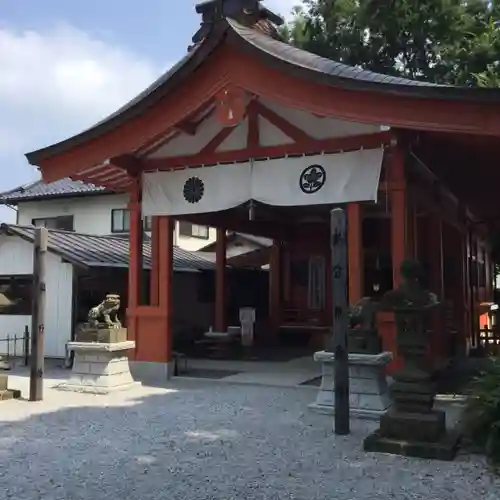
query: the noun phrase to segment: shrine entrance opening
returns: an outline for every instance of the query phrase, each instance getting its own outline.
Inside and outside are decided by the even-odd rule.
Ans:
[[[362,235],[364,226],[366,233],[378,234],[379,216],[390,217],[384,202],[376,204],[383,160],[383,147],[346,152],[256,160],[241,163],[142,173],[142,209],[145,216],[159,217],[166,216],[220,228],[219,237],[225,239],[224,230],[246,232],[272,239],[273,243],[269,256],[269,298],[268,317],[258,315],[254,342],[263,346],[276,345],[305,348],[304,354],[315,348],[323,348],[330,331],[332,316],[330,237],[330,212],[333,207],[366,202],[366,206],[355,207],[351,212],[355,214],[351,224]],[[216,315],[214,328],[218,332],[226,332],[228,327],[228,277],[232,271],[222,264],[226,259],[226,244],[222,241],[217,253]],[[365,272],[363,262],[356,262],[358,255],[353,255],[353,276],[358,275],[363,279]],[[387,259],[373,251],[371,265],[382,272],[382,265]],[[256,303],[247,303],[247,307],[256,307]],[[364,292],[359,285],[357,293]],[[232,134],[239,133],[236,126]],[[385,246],[391,245],[388,237]]]

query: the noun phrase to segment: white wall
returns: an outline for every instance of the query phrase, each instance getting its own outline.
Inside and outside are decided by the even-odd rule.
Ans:
[[[111,194],[69,198],[54,200],[46,200],[22,202],[18,206],[18,225],[31,225],[33,219],[70,215],[74,216],[74,230],[79,233],[105,235],[111,234],[111,213],[113,209],[127,209],[128,199],[128,194]],[[209,239],[203,239],[184,236],[179,234],[179,225],[176,224],[174,239],[175,244],[181,248],[190,251],[196,251],[216,240],[216,229],[209,228]]]
[[[104,234],[111,234],[111,213],[112,209],[126,209],[128,202],[128,195],[124,194],[113,194],[109,195],[100,195],[70,198],[55,200],[44,200],[19,203],[18,207],[19,213],[18,224],[23,225],[30,225],[33,219],[40,218],[73,215],[74,219],[74,230],[80,233],[106,235]]]
[[[72,300],[72,283],[73,269],[71,264],[63,263],[59,257],[49,252],[47,260],[46,305],[45,340],[45,356],[50,357],[65,357],[65,344],[71,338]],[[0,239],[0,275],[32,274],[33,266],[33,244],[18,237],[2,235]],[[31,330],[31,316],[0,315],[0,338],[16,335],[21,336],[27,324]],[[5,342],[0,342],[0,354],[6,352]],[[17,347],[18,355],[22,350],[22,344]]]

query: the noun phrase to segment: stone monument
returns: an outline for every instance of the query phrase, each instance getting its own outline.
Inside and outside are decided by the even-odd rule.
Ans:
[[[394,405],[380,418],[380,428],[364,440],[365,451],[376,451],[430,459],[453,460],[458,444],[458,435],[446,433],[445,412],[433,410],[435,391],[431,370],[426,361],[430,333],[427,327],[430,314],[439,304],[435,295],[424,289],[421,285],[422,269],[416,261],[405,261],[401,266],[402,283],[398,288],[385,294],[381,305],[384,310],[394,312],[397,332],[397,351],[404,359],[404,367],[393,375],[394,381],[390,388],[390,394]]]
[[[88,316],[88,322],[78,328],[73,342],[68,343],[68,349],[74,351],[74,361],[70,379],[56,387],[61,390],[102,394],[106,394],[115,391],[128,389],[140,384],[132,379],[129,366],[128,351],[135,347],[135,342],[127,340],[127,330],[123,328],[118,318],[118,312],[120,308],[120,296],[115,294],[108,294],[105,299],[97,306],[90,309]]]
[[[365,296],[349,310],[350,326],[348,333],[350,412],[354,417],[369,419],[377,419],[390,407],[390,400],[385,373],[386,366],[392,359],[392,352],[382,352],[381,341],[375,324],[378,304]],[[334,352],[320,351],[314,354],[314,360],[322,363],[322,375],[320,388],[315,402],[309,405],[310,409],[319,413],[334,414],[335,408],[334,387],[335,381],[334,377],[335,369]]]

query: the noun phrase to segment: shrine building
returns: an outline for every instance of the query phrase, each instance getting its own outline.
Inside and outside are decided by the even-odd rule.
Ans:
[[[172,362],[172,283],[173,223],[176,219],[217,228],[214,330],[227,331],[226,237],[228,229],[273,239],[269,268],[269,316],[260,337],[274,338],[294,329],[302,331],[320,349],[329,335],[332,322],[330,211],[337,206],[345,207],[348,223],[348,294],[351,305],[362,297],[380,294],[399,284],[399,266],[406,258],[417,258],[425,266],[428,288],[437,294],[444,307],[435,322],[431,353],[435,359],[464,354],[476,343],[480,315],[493,300],[494,267],[487,235],[500,212],[500,174],[495,165],[500,153],[500,90],[446,86],[378,74],[332,61],[282,43],[277,28],[283,21],[257,0],[211,1],[196,6],[202,22],[185,57],[133,100],[91,128],[64,141],[27,154],[28,161],[39,168],[46,183],[67,177],[130,193],[130,262],[128,282],[127,326],[130,339],[136,340],[135,361],[166,363]],[[142,218],[152,216],[152,268],[148,294],[142,281]],[[378,324],[386,350],[395,350],[395,321],[390,313],[379,313]]]

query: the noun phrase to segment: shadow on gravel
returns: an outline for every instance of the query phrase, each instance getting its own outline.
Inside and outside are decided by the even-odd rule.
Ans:
[[[470,457],[461,457],[453,463],[410,460],[388,455],[366,454],[361,449],[362,440],[374,427],[374,423],[353,421],[351,436],[334,437],[331,418],[309,413],[305,408],[310,395],[298,390],[275,390],[252,387],[241,388],[177,383],[163,389],[144,388],[146,395],[94,396],[61,393],[63,404],[70,405],[57,409],[53,390],[43,403],[16,402],[0,408],[0,498],[93,500],[206,499],[338,499],[342,500],[417,499],[467,500],[474,497],[485,498],[492,491],[500,491],[500,485],[486,472],[483,464]],[[16,413],[19,420],[10,421]],[[32,414],[22,419],[23,412]]]

